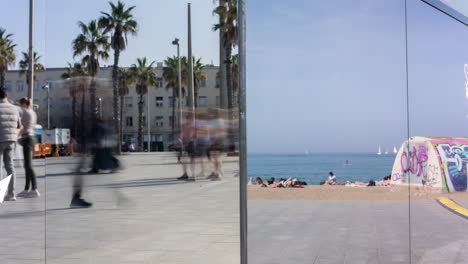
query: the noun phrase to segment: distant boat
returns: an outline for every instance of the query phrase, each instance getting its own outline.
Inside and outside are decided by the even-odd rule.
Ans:
[[[309,155],[310,151],[309,153],[309,150],[306,149],[305,151],[305,155]]]
[[[381,155],[382,154],[381,149],[381,147],[380,144],[378,150],[377,155]]]
[[[395,146],[394,145],[393,152],[395,154],[397,154],[397,150]]]
[[[388,154],[388,150],[386,149],[384,153],[386,156]]]

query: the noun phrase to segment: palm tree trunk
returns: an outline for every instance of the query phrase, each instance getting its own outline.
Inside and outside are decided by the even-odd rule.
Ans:
[[[119,115],[118,98],[119,100],[118,91],[118,67],[120,52],[120,48],[119,50],[118,48],[114,50],[114,62],[112,75],[113,83],[113,115],[114,121],[115,131],[119,131],[119,133],[120,134],[120,130],[121,122],[119,122],[120,117]],[[119,139],[117,142],[117,154],[121,154],[121,137],[119,135]]]
[[[2,74],[0,76],[0,89],[4,89],[5,87],[5,76],[6,75]]]
[[[144,108],[143,95],[140,95],[140,98],[138,106],[139,115],[138,122],[138,144],[140,151],[143,151],[143,112]]]
[[[176,100],[175,101],[176,93],[176,89],[174,86],[172,89],[172,125],[171,123],[172,129],[172,141],[174,141],[175,137],[175,112],[176,104],[175,106]]]
[[[232,82],[231,59],[232,50],[232,46],[228,44],[225,48],[225,62],[224,60],[225,68],[226,80],[228,107],[228,120],[230,124],[234,124],[233,119],[233,112],[232,114],[233,106],[233,99]],[[234,151],[235,149],[235,139],[234,130],[232,126],[233,125],[230,125],[228,129],[228,150],[230,151]]]
[[[72,133],[72,137],[75,138],[76,138],[77,132],[77,128],[76,111],[76,95],[73,95],[72,98],[72,120],[73,124],[72,126],[73,128]]]
[[[98,114],[97,112],[96,95],[96,86],[95,77],[93,76],[90,83],[90,106],[91,112],[92,128],[94,131],[94,127],[95,127]]]
[[[118,145],[119,148],[120,146],[120,151],[117,152],[120,153],[121,151],[121,143],[123,140],[123,114],[124,98],[122,95],[120,98],[120,110],[119,115],[120,113],[119,123],[119,127],[118,140],[121,142]]]
[[[85,106],[86,98],[84,90],[82,93],[81,103],[80,124],[80,137],[79,141],[81,146],[82,146],[81,151],[82,149],[82,153],[84,153],[85,137]]]

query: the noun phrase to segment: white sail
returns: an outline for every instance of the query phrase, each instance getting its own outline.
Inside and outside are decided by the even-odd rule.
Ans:
[[[386,156],[388,154],[388,150],[386,149],[384,153]]]
[[[393,152],[395,154],[397,154],[397,149],[394,145]]]
[[[378,150],[377,155],[381,155],[382,154],[381,149],[381,147],[380,144]]]

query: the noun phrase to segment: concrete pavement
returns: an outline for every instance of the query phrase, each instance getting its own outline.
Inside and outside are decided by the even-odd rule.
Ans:
[[[49,263],[65,264],[74,263],[204,263],[239,263],[239,177],[233,177],[238,170],[237,158],[227,158],[225,164],[225,179],[221,181],[202,180],[195,182],[182,182],[174,179],[182,173],[174,155],[162,153],[134,154],[122,157],[126,170],[116,174],[86,175],[84,198],[94,203],[93,207],[88,209],[68,209],[71,197],[72,171],[77,161],[72,158],[52,158],[44,160],[35,160],[35,167],[39,177],[39,189],[43,195],[36,199],[20,199],[15,202],[6,202],[0,205],[0,263],[16,264]],[[18,167],[17,190],[21,190],[24,183],[23,169]]]
[[[262,264],[279,264],[324,263],[328,264],[341,263],[403,263],[428,263],[460,264],[468,262],[468,221],[450,212],[432,200],[417,201],[363,201],[265,200],[248,200],[249,223],[248,236],[249,263]]]

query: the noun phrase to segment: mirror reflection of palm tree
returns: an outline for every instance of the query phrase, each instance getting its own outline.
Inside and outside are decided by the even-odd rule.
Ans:
[[[118,94],[120,98],[120,109],[119,114],[120,112],[119,125],[119,140],[122,141],[123,139],[123,117],[124,105],[125,97],[129,94],[129,90],[130,86],[134,83],[134,79],[132,75],[132,72],[128,69],[123,68],[119,68],[118,79],[118,85],[119,89],[118,90]]]
[[[91,76],[91,80],[89,89],[90,95],[90,105],[92,116],[92,127],[94,127],[97,116],[96,101],[96,83],[95,78],[99,72],[100,68],[100,60],[107,60],[109,56],[108,51],[110,47],[107,37],[102,29],[98,27],[97,20],[93,20],[86,24],[80,21],[78,23],[81,33],[72,41],[73,57],[84,55],[81,60],[81,63],[85,65],[90,76]]]
[[[0,27],[0,89],[5,88],[5,77],[7,70],[8,72],[9,67],[13,67],[15,65],[16,57],[15,49],[16,47],[12,39],[13,34],[7,34],[5,29]]]
[[[83,131],[80,133],[78,132],[77,109],[77,97],[81,96],[81,116],[80,114],[81,119],[80,122],[83,127],[85,120],[84,116],[85,108],[85,98],[87,83],[88,81],[87,76],[89,75],[86,68],[83,64],[79,63],[73,63],[75,64],[68,63],[68,66],[66,70],[60,77],[65,80],[69,90],[69,93],[72,99],[72,123],[73,121],[72,130],[72,137],[76,138],[76,136],[83,133]]]
[[[30,78],[28,74],[27,74],[29,67],[29,61],[30,57],[28,52],[22,52],[23,59],[19,61],[19,65],[20,69],[19,73],[21,75],[26,74],[26,81],[26,82],[28,86],[30,82],[29,79]],[[42,58],[35,52],[33,52],[33,66],[34,72],[41,72],[45,70],[44,66],[38,61]],[[34,83],[36,80],[36,76],[34,76]]]
[[[118,85],[119,81],[119,69],[118,65],[119,63],[120,53],[126,49],[128,40],[126,35],[137,35],[138,24],[133,15],[132,12],[135,6],[131,6],[127,8],[123,2],[119,0],[117,3],[108,2],[111,9],[111,13],[101,12],[102,16],[98,20],[99,27],[104,29],[104,35],[111,31],[111,47],[114,51],[114,59],[112,75],[113,85],[113,110],[114,126],[116,131],[120,131],[122,123],[119,119],[122,115],[119,116],[119,109],[118,105],[119,91]],[[121,140],[119,140],[117,145],[118,153],[120,153],[121,145]]]
[[[144,97],[148,92],[148,87],[156,87],[157,83],[157,77],[156,72],[154,67],[155,61],[149,63],[146,57],[137,59],[137,63],[132,65],[130,69],[132,77],[135,81],[135,86],[136,92],[139,96],[138,110],[139,114],[138,123],[138,145],[141,152],[143,149],[143,121],[144,101]],[[150,143],[150,139],[148,139],[148,144]],[[149,99],[147,103],[149,104]]]

